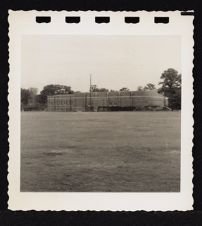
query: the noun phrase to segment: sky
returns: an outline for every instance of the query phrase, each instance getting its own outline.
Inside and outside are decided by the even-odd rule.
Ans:
[[[101,35],[97,36],[77,35],[73,36],[65,35],[25,35],[22,39],[22,49],[21,53],[22,59],[21,63],[22,69],[22,77],[21,84],[22,88],[28,88],[32,87],[37,88],[40,93],[45,85],[52,84],[57,84],[71,86],[72,90],[85,92],[89,90],[90,73],[92,76],[92,84],[96,85],[100,88],[104,88],[118,90],[123,87],[127,87],[131,90],[136,90],[138,86],[144,86],[148,83],[153,83],[158,87],[161,75],[163,71],[169,68],[175,68],[179,73],[181,72],[180,57],[180,36],[117,36]]]

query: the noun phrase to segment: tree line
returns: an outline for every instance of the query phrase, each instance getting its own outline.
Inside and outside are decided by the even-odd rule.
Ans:
[[[21,89],[21,105],[23,108],[28,107],[36,107],[36,109],[40,109],[42,110],[46,108],[47,102],[47,96],[51,95],[64,94],[71,94],[80,92],[78,91],[73,91],[70,86],[60,85],[56,84],[56,85],[52,84],[44,86],[42,91],[37,95],[33,90],[35,89]],[[168,97],[169,103],[169,107],[172,109],[181,109],[181,74],[178,73],[177,70],[173,69],[174,68],[169,68],[162,73],[160,79],[162,80],[159,82],[160,88],[158,88],[158,92],[162,94],[167,97]],[[111,90],[104,88],[98,88],[97,85],[91,85],[90,90],[91,88],[91,92],[99,92],[120,91],[124,92],[131,91],[126,87],[124,87],[119,90]],[[157,89],[155,85],[153,83],[149,83],[144,86],[145,87],[139,86],[136,90],[141,91],[153,90]]]

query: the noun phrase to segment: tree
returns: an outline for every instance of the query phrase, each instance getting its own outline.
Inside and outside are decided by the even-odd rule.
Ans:
[[[50,85],[45,86],[41,92],[40,93],[40,97],[39,95],[38,99],[41,104],[46,104],[47,102],[47,97],[48,95],[65,94],[70,94],[74,92],[72,91],[70,86],[60,85],[54,85],[52,84]]]
[[[22,89],[21,87],[21,104],[25,106],[28,104],[29,99],[31,95],[29,89]]]
[[[109,90],[105,88],[98,88],[97,85],[92,85],[91,87],[91,91],[94,92],[108,92]]]
[[[91,85],[90,90],[92,92],[96,92],[97,88],[98,90],[97,85]]]
[[[164,94],[165,96],[169,98],[169,107],[172,109],[180,109],[181,107],[181,74],[178,73],[177,70],[173,69],[174,68],[170,68],[166,70],[165,69],[160,78],[163,80],[158,84],[162,86],[161,87],[159,90],[159,92]]]
[[[117,92],[117,90],[110,89],[110,92]]]
[[[155,90],[156,88],[154,84],[150,83],[148,83],[144,88],[145,91],[150,90]]]
[[[170,89],[181,88],[181,74],[177,74],[179,73],[174,69],[170,68],[166,70],[162,73],[161,78],[164,81],[158,82],[160,83],[158,84],[163,86],[161,87],[162,91],[167,91],[165,90]]]
[[[142,86],[138,86],[137,89],[137,91],[143,91],[143,87]]]
[[[97,92],[108,92],[109,90],[105,88],[99,88]]]
[[[124,87],[119,90],[122,92],[129,92],[130,90],[128,88]]]

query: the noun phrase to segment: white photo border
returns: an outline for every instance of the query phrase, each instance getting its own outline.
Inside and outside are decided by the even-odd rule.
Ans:
[[[8,205],[10,210],[66,210],[70,211],[75,210],[96,210],[129,211],[144,210],[148,211],[189,210],[193,209],[193,196],[192,198],[193,186],[192,182],[193,174],[192,164],[193,114],[193,78],[192,74],[193,64],[193,48],[194,44],[193,37],[193,16],[182,16],[180,11],[156,12],[137,11],[135,12],[88,11],[84,12],[80,11],[59,11],[13,11],[9,10],[9,63],[10,67],[9,78],[9,93],[8,97],[9,103],[9,141],[10,147],[9,152],[8,175],[9,187],[8,191],[9,199]],[[180,187],[180,192],[161,192],[145,193],[121,192],[121,193],[107,192],[20,192],[20,99],[21,77],[21,41],[23,35],[159,35],[173,35],[181,37],[181,61],[182,83],[181,135],[181,164]],[[125,16],[136,16],[141,18],[139,24],[127,24],[123,21]],[[80,16],[81,22],[77,24],[69,24],[65,23],[65,16]],[[110,23],[106,24],[99,24],[95,23],[95,16],[110,16]],[[169,24],[154,24],[154,16],[163,17],[169,17]],[[35,16],[51,16],[51,23],[36,23]]]

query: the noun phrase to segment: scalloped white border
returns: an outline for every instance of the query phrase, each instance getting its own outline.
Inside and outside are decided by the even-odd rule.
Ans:
[[[9,154],[9,173],[8,177],[9,185],[9,209],[16,210],[109,210],[117,211],[122,210],[132,211],[137,210],[160,210],[164,211],[171,210],[191,210],[193,203],[192,191],[193,189],[192,180],[193,176],[192,163],[193,115],[193,79],[192,75],[193,63],[193,16],[181,16],[180,11],[169,12],[153,12],[139,11],[133,12],[89,11],[85,12],[79,11],[72,12],[64,11],[13,11],[9,10],[9,62],[10,66],[9,79],[9,136],[10,149]],[[21,54],[21,36],[30,34],[67,35],[132,35],[177,35],[181,36],[181,62],[182,66],[181,71],[183,76],[182,81],[181,141],[181,191],[178,193],[113,193],[98,193],[94,192],[82,193],[36,192],[20,192],[20,108]],[[78,24],[67,24],[64,20],[65,16],[80,16],[82,21]],[[95,16],[110,16],[110,23],[106,24],[97,24],[93,21]],[[127,24],[123,21],[125,16],[140,16],[140,23],[136,24]],[[168,16],[170,20],[169,24],[154,24],[154,16]],[[51,23],[38,24],[34,21],[36,16],[51,16]]]

